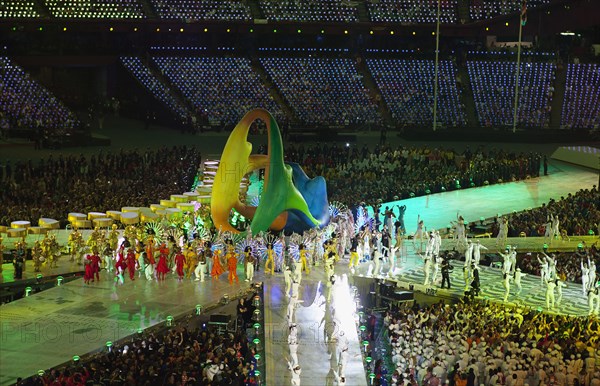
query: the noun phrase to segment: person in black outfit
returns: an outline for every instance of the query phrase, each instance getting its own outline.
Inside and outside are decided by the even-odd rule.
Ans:
[[[14,279],[22,279],[23,274],[24,262],[24,258],[22,254],[20,252],[18,255],[16,251],[14,251],[13,254],[14,277]]]
[[[478,296],[480,291],[480,285],[479,272],[478,267],[473,264],[472,263],[473,280],[471,284],[473,295],[474,296]]]
[[[443,261],[442,259],[441,267],[442,279],[441,288],[444,288],[444,284],[447,283],[449,289],[451,288],[450,279],[450,278],[449,274],[452,267],[451,267],[448,256],[444,256]]]

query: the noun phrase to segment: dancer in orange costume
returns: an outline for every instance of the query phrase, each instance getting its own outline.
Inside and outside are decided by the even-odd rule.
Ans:
[[[231,251],[226,254],[229,274],[228,277],[230,285],[231,283],[232,285],[235,278],[236,283],[239,283],[239,279],[237,273],[237,254],[236,254],[232,251]]]
[[[224,269],[221,263],[221,257],[222,251],[218,249],[214,252],[213,257],[213,264],[211,272],[211,275],[213,279],[218,279],[218,278],[224,271]]]
[[[184,265],[186,261],[185,256],[181,251],[181,249],[177,249],[176,254],[174,260],[175,260],[176,270],[178,277],[180,281],[183,279],[184,275]]]
[[[275,252],[273,248],[273,244],[269,243],[267,246],[267,260],[265,264],[265,273],[269,273],[274,276],[274,269],[275,265],[274,260]]]

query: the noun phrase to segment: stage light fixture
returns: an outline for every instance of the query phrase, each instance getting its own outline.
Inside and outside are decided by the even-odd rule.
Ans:
[[[412,34],[414,37],[416,35],[416,31],[413,31]]]
[[[390,31],[390,35],[394,35],[394,31],[392,31],[394,30]]]
[[[344,34],[348,34],[348,30],[344,30]]]
[[[110,32],[113,32],[114,30],[113,26],[112,28],[111,26],[109,29]]]
[[[184,32],[184,28],[180,28],[179,32],[180,30],[180,32]]]
[[[204,31],[205,33],[208,32],[208,28],[204,28]]]

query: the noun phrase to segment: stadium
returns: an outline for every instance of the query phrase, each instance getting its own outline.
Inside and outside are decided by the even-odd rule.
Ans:
[[[589,0],[0,0],[0,384],[28,385],[404,385],[600,385],[600,284],[598,280],[600,219],[600,2]]]

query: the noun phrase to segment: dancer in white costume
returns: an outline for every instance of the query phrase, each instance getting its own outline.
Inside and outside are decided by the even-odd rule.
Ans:
[[[298,366],[293,367],[290,361],[288,361],[288,367],[291,372],[291,386],[300,386],[301,384],[300,378],[301,374],[301,368],[298,364]]]
[[[540,260],[539,255],[537,255],[537,258],[540,265],[540,271],[541,283],[542,285],[547,282],[550,278],[549,273],[549,267],[548,262],[546,259]]]
[[[339,353],[339,358],[338,362],[339,370],[339,375],[341,378],[345,378],[345,373],[349,352],[349,341],[344,331],[342,331],[338,334],[337,349]]]
[[[457,241],[456,246],[462,245],[466,246],[466,237],[465,222],[463,217],[457,212],[457,220],[454,224],[454,230],[455,228],[454,237]]]
[[[514,281],[517,288],[517,292],[516,294],[517,296],[521,293],[522,289],[521,280],[526,274],[521,272],[521,268],[517,268],[514,274]]]
[[[582,278],[581,276],[582,282],[582,291],[584,295],[585,296],[586,296],[590,288],[589,276],[590,270],[588,265],[584,263],[583,259],[581,262]]]
[[[517,255],[516,246],[512,246],[511,253],[510,252],[511,271],[511,272],[509,273],[514,274],[517,264]]]
[[[511,253],[509,249],[508,249],[503,253],[499,252],[499,254],[503,259],[502,269],[503,277],[504,278],[510,274],[512,270],[512,264]]]
[[[435,245],[435,235],[434,231],[433,231],[429,233],[428,241],[425,250],[425,255],[431,257],[433,256],[433,253]]]
[[[551,255],[553,256],[548,256],[546,253],[542,252],[548,264],[548,278],[552,280],[556,278],[557,274],[556,273],[556,267],[557,263],[556,258],[554,254]]]
[[[589,275],[588,274],[589,279],[588,280],[590,284],[589,283],[590,288],[594,286],[596,282],[596,266],[594,261],[592,259],[591,261],[588,255],[588,259]]]
[[[431,257],[427,255],[424,256],[420,254],[418,255],[423,259],[424,263],[423,270],[424,268],[424,283],[422,283],[426,286],[429,285],[429,280],[431,265]]]
[[[479,266],[481,255],[481,249],[487,250],[488,248],[482,245],[478,239],[473,245],[473,262],[477,265]]]
[[[289,293],[291,288],[292,282],[292,273],[290,267],[286,265],[284,269],[284,277],[285,289],[284,291],[286,296],[290,297]]]
[[[431,283],[435,285],[437,281],[438,273],[439,275],[441,265],[443,261],[442,257],[438,255],[434,255],[433,258],[433,275]]]
[[[439,231],[435,230],[434,231],[434,243],[433,254],[437,256],[439,256],[442,243],[441,235],[440,235]]]
[[[510,292],[510,278],[511,278],[509,274],[504,274],[503,279],[503,283],[505,290],[504,302],[507,302]]]
[[[295,367],[299,365],[297,350],[298,350],[298,344],[297,340],[292,342],[288,342],[289,351],[290,353],[291,363],[292,367]]]
[[[557,277],[554,281],[555,283],[557,292],[556,303],[557,306],[560,306],[562,298],[562,289],[567,287],[567,285],[561,280]]]
[[[499,230],[496,241],[496,245],[503,245],[506,243],[508,235],[508,219],[506,218],[500,217],[499,220],[500,224],[499,225]]]
[[[419,242],[419,251],[417,252],[421,253],[422,251],[423,240],[426,238],[426,232],[424,224],[424,221],[420,219],[420,215],[418,215],[417,226],[417,228],[413,236],[413,247],[416,251],[416,241],[418,238]]]
[[[545,283],[547,284],[546,291],[546,305],[547,309],[553,309],[555,306],[555,299],[554,290],[556,286],[556,284],[554,280],[549,280]]]
[[[589,290],[587,295],[588,297],[589,316],[593,314],[598,315],[600,311],[600,292],[599,294],[600,289],[597,284]]]
[[[371,274],[371,276],[379,276],[381,272],[381,260],[383,259],[383,255],[378,251],[376,249],[373,255],[373,268]]]

